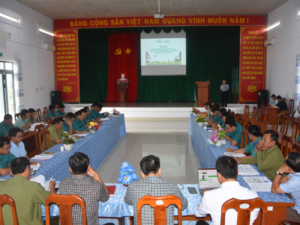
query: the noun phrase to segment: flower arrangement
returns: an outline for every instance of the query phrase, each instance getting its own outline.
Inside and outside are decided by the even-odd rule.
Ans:
[[[222,140],[225,137],[226,133],[224,129],[219,125],[221,124],[218,124],[218,129],[214,130],[213,132],[210,136],[210,140],[215,144],[217,144],[217,142]]]
[[[88,131],[96,131],[100,128],[99,127],[96,122],[90,122],[89,124]]]
[[[69,145],[73,144],[77,142],[77,139],[71,135],[68,134],[70,133],[64,133],[64,137],[63,135],[62,140],[65,145]]]
[[[119,183],[123,183],[124,186],[128,186],[129,183],[133,181],[137,181],[138,180],[138,176],[134,173],[135,169],[127,162],[123,162],[121,165],[119,172],[119,176],[117,182]]]
[[[196,109],[196,107],[193,107],[192,109],[192,113],[194,113],[199,110]]]
[[[128,84],[129,82],[129,80],[127,79],[124,80],[118,79],[116,80],[117,84]]]
[[[113,115],[120,115],[121,113],[115,109],[113,109],[113,113],[112,111]]]
[[[200,122],[204,122],[204,120],[205,116],[203,114],[199,114],[201,115],[195,119],[195,122],[199,123]]]

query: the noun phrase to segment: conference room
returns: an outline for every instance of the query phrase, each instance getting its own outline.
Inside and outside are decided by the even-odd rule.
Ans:
[[[3,224],[69,224],[114,225],[181,224],[189,225],[214,224],[271,224],[300,224],[300,180],[297,176],[300,172],[300,46],[300,0],[0,0],[0,141],[0,201]]]

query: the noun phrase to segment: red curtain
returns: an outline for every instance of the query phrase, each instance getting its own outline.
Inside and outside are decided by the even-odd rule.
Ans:
[[[124,32],[120,34],[115,33],[109,36],[109,60],[108,83],[108,87],[107,96],[105,102],[119,102],[119,96],[117,87],[116,82],[117,79],[121,78],[121,74],[125,74],[125,78],[130,80],[129,81],[127,92],[127,102],[135,102],[137,98],[137,62],[137,34],[134,32],[127,34]]]

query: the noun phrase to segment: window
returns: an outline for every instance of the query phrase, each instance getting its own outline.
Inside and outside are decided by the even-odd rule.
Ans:
[[[5,114],[9,113],[9,114],[13,115],[15,114],[15,110],[14,85],[13,63],[0,61],[0,112],[0,120],[1,122]]]

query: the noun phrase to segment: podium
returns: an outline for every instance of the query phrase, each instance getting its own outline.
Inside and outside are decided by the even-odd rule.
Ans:
[[[206,102],[210,102],[210,82],[196,82],[196,83],[198,86],[198,98],[197,107],[203,107]]]

